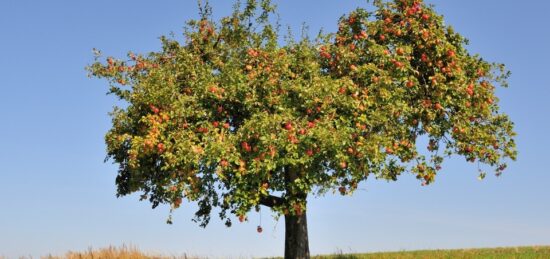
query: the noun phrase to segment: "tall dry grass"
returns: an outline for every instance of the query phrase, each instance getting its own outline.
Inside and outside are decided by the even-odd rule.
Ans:
[[[100,249],[93,249],[91,248],[84,252],[80,252],[68,251],[65,255],[61,256],[57,256],[49,255],[45,257],[42,257],[42,259],[197,259],[200,257],[189,256],[185,254],[180,256],[167,256],[142,252],[137,247],[124,245],[120,247],[109,246],[111,247]]]
[[[326,255],[312,256],[312,258],[319,259],[369,259],[373,258],[378,259],[414,259],[418,258],[427,259],[447,259],[451,258],[472,259],[549,259],[550,257],[550,246],[532,246],[530,247],[516,247],[498,248],[476,249],[438,250],[410,251],[390,252],[359,254],[344,254],[341,250],[332,255]],[[184,255],[178,256],[168,256],[141,252],[137,247],[124,245],[120,247],[111,246],[107,248],[99,249],[90,249],[84,252],[75,252],[71,251],[62,256],[57,256],[49,255],[41,259],[198,259],[202,257]],[[32,259],[32,257],[20,257],[20,259]],[[0,259],[9,259],[1,255],[0,255]],[[278,259],[282,257],[274,257]]]

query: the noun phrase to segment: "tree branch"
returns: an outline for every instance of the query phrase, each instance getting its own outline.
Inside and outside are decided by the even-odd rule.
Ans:
[[[283,198],[271,195],[268,195],[268,196],[260,198],[260,204],[271,208],[273,207],[282,205],[284,203],[284,199]]]

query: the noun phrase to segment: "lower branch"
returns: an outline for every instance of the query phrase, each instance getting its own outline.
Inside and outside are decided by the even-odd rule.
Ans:
[[[270,195],[260,198],[260,204],[271,208],[273,207],[282,205],[284,203],[284,199],[283,198],[271,195]]]

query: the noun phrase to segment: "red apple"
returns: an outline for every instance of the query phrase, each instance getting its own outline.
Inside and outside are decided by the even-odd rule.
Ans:
[[[395,61],[393,62],[396,67],[399,68],[403,67],[404,66],[403,63],[402,63],[399,61]]]
[[[287,137],[287,138],[291,143],[295,144],[299,142],[295,135],[293,134],[289,134]]]
[[[466,92],[469,96],[473,96],[474,94],[474,92],[472,88],[468,88],[467,87]]]
[[[163,143],[159,143],[158,145],[157,143],[157,149],[159,153],[163,153],[165,149],[165,147]]]
[[[160,109],[155,106],[151,104],[150,107],[151,111],[156,114],[158,114],[160,111]]]
[[[447,52],[447,56],[452,57],[456,56],[455,55],[455,52],[452,50],[448,50]]]
[[[253,49],[249,49],[248,51],[248,55],[252,57],[256,57],[258,56],[258,52],[257,51]]]
[[[250,152],[252,150],[250,146],[247,142],[243,141],[242,143],[241,141],[241,146],[246,152]]]
[[[346,188],[344,186],[340,186],[338,189],[341,194],[344,195],[346,192]]]
[[[174,202],[174,207],[176,207],[176,208],[180,206],[182,202],[182,198],[179,198],[178,196]]]
[[[404,54],[404,50],[401,48],[397,48],[396,53],[399,55],[403,55]]]
[[[428,58],[426,54],[424,53],[422,53],[421,58],[422,63],[423,62],[427,62],[428,60]]]
[[[347,168],[347,163],[345,161],[341,161],[343,162],[340,162],[340,167],[343,169]]]
[[[292,124],[289,122],[288,122],[284,124],[284,128],[287,130],[292,130],[293,128]]]
[[[422,37],[424,38],[428,38],[430,36],[430,32],[428,30],[424,30],[422,33]]]
[[[144,141],[144,144],[147,149],[148,148],[152,148],[153,146],[153,144],[151,140],[147,139]]]
[[[223,159],[220,161],[220,165],[223,167],[227,167],[229,164],[229,162],[227,160]]]
[[[327,52],[321,52],[321,54],[320,54],[323,58],[328,59],[332,58],[331,57],[331,54]]]

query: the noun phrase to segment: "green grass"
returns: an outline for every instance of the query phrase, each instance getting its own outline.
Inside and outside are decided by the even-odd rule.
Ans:
[[[437,250],[404,251],[398,252],[386,252],[362,254],[343,254],[339,253],[334,255],[326,256],[318,256],[312,257],[319,259],[369,259],[371,258],[390,259],[437,258],[450,258],[461,258],[465,259],[476,258],[512,259],[529,259],[534,258],[539,259],[550,259],[550,246],[535,246],[533,247],[494,248],[478,249]]]
[[[358,254],[344,254],[341,252],[331,255],[312,256],[312,258],[321,259],[360,259],[367,258],[393,259],[440,258],[464,259],[477,258],[512,259],[550,259],[550,246],[533,246],[531,247],[495,248],[477,249],[438,250],[405,251]],[[178,256],[173,256],[157,255],[143,252],[136,248],[131,246],[124,246],[120,247],[110,247],[102,249],[91,249],[81,252],[68,252],[62,256],[46,256],[41,258],[46,259],[147,259],[151,258],[158,259],[197,259],[202,257],[184,255]],[[4,259],[1,255],[0,259]]]

